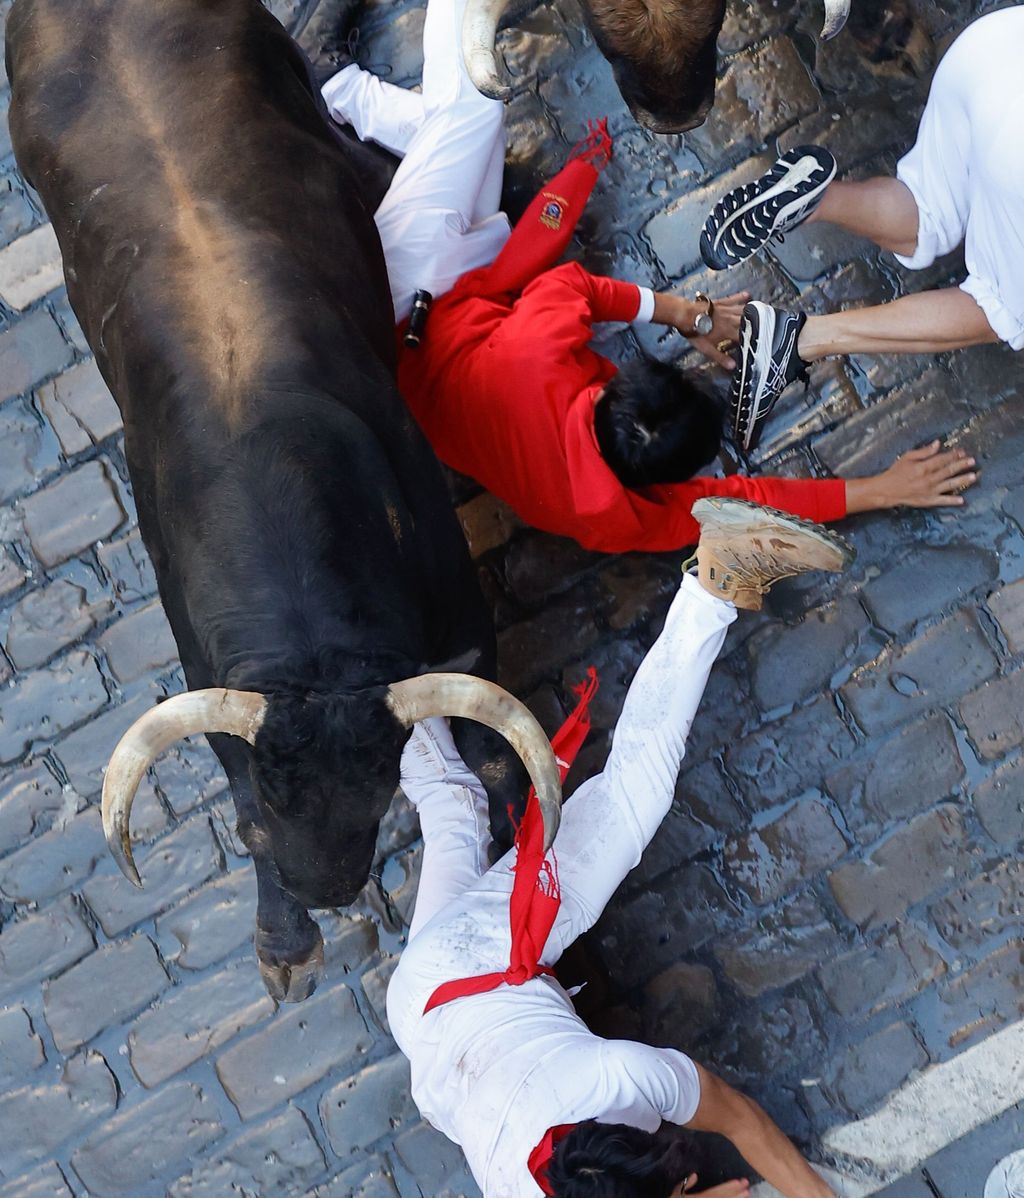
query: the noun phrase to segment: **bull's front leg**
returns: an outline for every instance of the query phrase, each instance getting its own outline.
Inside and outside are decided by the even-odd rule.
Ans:
[[[257,880],[257,907],[255,947],[258,964],[267,991],[277,1002],[301,1002],[314,992],[324,973],[324,945],[319,927],[306,910],[281,884],[249,778],[247,751],[236,738],[210,736],[210,742],[227,772],[236,811],[238,834],[252,856]]]

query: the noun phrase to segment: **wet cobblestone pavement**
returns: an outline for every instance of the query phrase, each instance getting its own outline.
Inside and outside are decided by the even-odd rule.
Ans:
[[[784,397],[753,465],[793,475],[872,470],[937,434],[977,454],[984,473],[964,512],[863,517],[846,524],[859,558],[843,582],[816,576],[778,587],[764,613],[737,623],[702,704],[673,814],[594,932],[566,963],[566,978],[590,981],[579,1004],[597,1030],[683,1047],[749,1090],[818,1161],[841,1169],[847,1195],[883,1190],[890,1198],[977,1198],[995,1161],[1024,1145],[1022,1042],[1021,844],[1024,833],[1024,502],[1020,488],[1024,411],[1018,360],[1000,346],[934,358],[861,358],[814,367],[810,391]],[[261,984],[251,946],[256,891],[217,764],[204,744],[181,746],[155,767],[134,809],[144,892],[124,882],[104,849],[98,806],[102,769],[118,734],[157,698],[184,685],[133,514],[117,415],[64,298],[51,234],[15,169],[4,123],[0,130],[0,571],[0,1198],[288,1195],[322,1198],[476,1195],[456,1148],[418,1120],[383,1015],[383,996],[414,895],[419,831],[407,805],[396,803],[380,842],[382,884],[350,911],[321,916],[327,947],[326,982],[306,1004],[276,1010]],[[592,268],[689,293],[748,287],[757,295],[826,310],[958,279],[956,257],[915,276],[845,234],[797,231],[770,255],[724,279],[698,271],[697,232],[711,198],[756,173],[781,145],[825,140],[853,178],[891,168],[912,139],[928,83],[890,62],[875,66],[849,33],[817,45],[818,5],[732,1],[723,34],[718,104],[705,127],[685,137],[653,137],[632,124],[571,0],[543,2],[500,41],[517,86],[509,111],[508,204],[514,213],[561,163],[589,117],[608,113],[618,150],[587,211],[578,252]],[[503,679],[553,732],[586,665],[597,664],[604,683],[575,779],[600,766],[628,679],[659,627],[678,576],[679,555],[603,558],[523,527],[492,499],[453,479],[460,513],[499,627]],[[417,79],[422,9],[386,0],[363,22],[362,61],[398,83]],[[980,9],[948,0],[917,5],[916,22],[938,47]],[[935,1110],[924,1139],[905,1136],[900,1110]],[[637,352],[636,333],[611,329],[600,343],[614,357]],[[645,329],[643,348],[668,358],[682,342]]]

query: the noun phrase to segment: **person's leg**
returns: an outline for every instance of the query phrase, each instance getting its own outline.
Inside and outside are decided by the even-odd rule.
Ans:
[[[478,881],[489,865],[488,854],[490,839],[487,795],[482,785],[459,756],[446,721],[437,717],[417,723],[402,755],[401,787],[419,815],[424,848],[416,902],[409,935],[411,941],[438,911]]]
[[[424,121],[423,97],[416,93],[381,80],[377,76],[353,63],[347,66],[323,85],[321,93],[331,116],[337,123],[350,125],[361,140],[372,141],[399,156],[403,156]]]
[[[807,224],[823,221],[840,226],[850,232],[873,241],[882,248],[912,258],[917,245],[919,217],[917,204],[910,189],[897,178],[874,177],[864,181],[854,182],[835,180],[826,189],[818,206],[806,219]]]
[[[971,295],[958,288],[947,288],[903,297],[886,304],[807,318],[798,338],[797,353],[807,362],[838,354],[865,353],[940,353],[999,340],[982,309]]]

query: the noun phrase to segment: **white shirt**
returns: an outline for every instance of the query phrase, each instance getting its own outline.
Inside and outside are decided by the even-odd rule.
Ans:
[[[424,1118],[461,1147],[485,1198],[535,1198],[542,1193],[528,1171],[528,1158],[550,1127],[594,1118],[609,1125],[619,1123],[654,1132],[664,1119],[682,1126],[695,1115],[700,1097],[698,1076],[693,1062],[679,1051],[628,1041],[606,1040],[592,1033],[578,1016],[567,993],[553,978],[541,977],[514,988],[503,985],[493,991],[456,1000],[418,1019],[408,1035],[392,1025],[401,1049],[411,1060],[412,1096]]]

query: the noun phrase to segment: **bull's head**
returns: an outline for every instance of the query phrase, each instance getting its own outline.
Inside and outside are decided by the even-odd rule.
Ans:
[[[503,734],[522,759],[536,789],[544,819],[546,845],[550,847],[559,823],[561,795],[558,767],[548,741],[531,713],[515,698],[492,683],[468,675],[439,673],[408,679],[347,700],[360,706],[358,719],[346,719],[346,735],[332,738],[329,700],[277,699],[252,692],[218,689],[190,692],[175,696],[140,718],[121,739],[107,768],[102,797],[103,824],[108,846],[126,878],[141,887],[130,844],[130,814],[136,791],[149,765],[178,739],[202,733],[236,735],[253,746],[250,771],[276,869],[283,886],[306,908],[341,906],[353,901],[370,871],[378,825],[398,781],[398,756],[407,730],[417,721],[433,716],[457,716],[478,721]]]
[[[680,133],[701,125],[713,105],[717,70],[717,39],[725,16],[725,0],[581,0],[593,35],[611,65],[623,97],[637,122],[657,133]],[[496,34],[509,0],[469,0],[463,27],[463,49],[467,69],[476,87],[490,98],[506,100],[511,96],[511,82],[495,46]],[[826,40],[841,31],[849,13],[851,0],[825,0],[825,21],[821,36]]]

